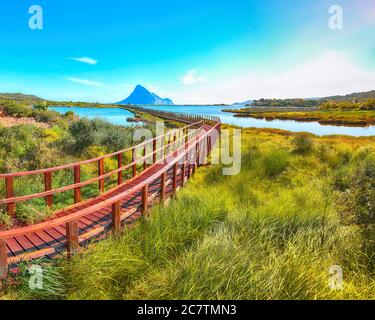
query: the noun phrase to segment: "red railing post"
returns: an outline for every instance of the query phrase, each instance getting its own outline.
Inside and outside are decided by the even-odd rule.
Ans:
[[[121,229],[121,204],[119,200],[112,205],[112,228],[114,232],[119,232]]]
[[[197,150],[193,151],[193,158],[194,156],[193,161],[194,161],[193,165],[192,174],[194,175],[196,171],[197,163],[196,151]]]
[[[207,165],[210,165],[211,163],[209,156],[211,152],[212,147],[211,142],[212,144],[211,137],[212,136],[208,136],[207,139]]]
[[[191,168],[192,154],[190,150],[188,153],[188,165],[187,163],[188,169],[188,174],[187,179],[190,179],[191,175]]]
[[[160,159],[164,159],[165,149],[165,137],[163,136],[160,140],[161,145],[160,146]]]
[[[2,239],[0,239],[0,279],[2,279],[6,278],[8,271],[8,267],[7,250],[6,241]]]
[[[79,236],[78,225],[78,221],[71,221],[66,224],[66,237],[67,255],[67,259],[70,260],[75,252],[77,252],[79,247]]]
[[[146,151],[147,144],[144,144],[143,153],[143,170],[146,170],[147,168],[147,159],[149,158],[146,158],[147,150]]]
[[[167,156],[170,152],[171,144],[170,146],[171,142],[171,136],[169,133],[167,136],[166,154]]]
[[[197,166],[196,164],[197,169],[199,167],[201,163],[200,162],[200,144],[201,143],[197,142],[196,147],[196,158],[197,162],[196,160]]]
[[[178,167],[178,163],[176,162],[173,167],[173,174],[172,187],[173,195],[175,195],[177,190],[177,175]]]
[[[156,137],[153,141],[153,164],[155,164],[157,160],[157,156],[156,152],[157,148],[157,144]]]
[[[81,182],[81,176],[80,169],[80,165],[76,165],[75,167],[74,165],[74,184],[77,184]],[[74,189],[74,202],[77,203],[81,202],[81,189],[82,188],[78,187]]]
[[[104,176],[104,158],[103,158],[98,161],[98,174],[100,178],[103,174]],[[100,179],[99,182],[99,188],[100,192],[104,192],[104,179]]]
[[[134,178],[137,174],[137,164],[136,153],[136,149],[135,146],[132,150],[133,167],[133,176]]]
[[[13,198],[14,196],[14,192],[13,177],[11,176],[5,178],[6,188],[6,198]],[[13,217],[15,216],[16,203],[8,203],[7,206],[7,210],[10,216]]]
[[[147,183],[143,188],[142,191],[142,206],[141,213],[142,215],[146,215],[148,211],[148,199],[149,187]]]
[[[176,142],[177,140],[177,131],[175,131],[173,141],[173,146],[172,151],[175,152],[177,148]]]
[[[166,198],[165,200],[166,192],[166,172],[163,172],[161,176],[161,180],[160,197],[160,201],[162,205],[164,205]]]
[[[52,189],[52,172],[45,172],[44,175],[44,179],[45,191],[51,191]],[[49,195],[45,197],[45,200],[48,207],[52,207],[53,203],[53,195]]]
[[[182,164],[181,175],[181,187],[183,187],[185,182],[185,160]]]
[[[122,168],[123,164],[123,155],[121,152],[119,155],[118,153],[117,159],[118,165],[118,169]],[[121,172],[118,172],[118,185],[122,184],[123,180],[123,171],[119,171]]]

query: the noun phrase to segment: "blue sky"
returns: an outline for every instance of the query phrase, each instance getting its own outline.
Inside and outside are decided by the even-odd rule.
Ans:
[[[177,103],[225,103],[263,97],[312,97],[374,89],[375,73],[375,1],[368,0],[344,1],[311,0],[307,1],[286,0],[261,1],[239,0],[224,1],[202,0],[177,1],[121,0],[91,1],[4,0],[2,4],[2,16],[0,20],[0,91],[32,93],[48,99],[60,100],[113,102],[124,99],[136,84],[142,84],[164,97],[170,97]],[[343,8],[344,20],[343,30],[332,30],[328,27],[329,7],[338,4]],[[30,5],[41,5],[43,12],[43,30],[31,30],[28,26]]]

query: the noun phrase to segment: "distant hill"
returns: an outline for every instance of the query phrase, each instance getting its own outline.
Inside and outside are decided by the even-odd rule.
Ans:
[[[143,105],[147,104],[152,105],[172,105],[174,104],[171,99],[165,98],[166,99],[161,98],[157,95],[149,91],[141,85],[137,85],[134,90],[128,98],[117,103],[118,104],[122,104]]]
[[[254,101],[252,100],[246,100],[248,101],[240,102],[236,102],[232,104],[234,106],[238,106],[249,105]]]
[[[375,98],[375,90],[371,90],[371,91],[364,92],[352,93],[351,94],[334,96],[324,98],[321,100],[335,100],[340,101],[349,100],[366,99],[371,98]]]
[[[41,101],[44,100],[34,95],[29,95],[18,93],[0,93],[0,99],[14,100],[19,101]]]
[[[349,94],[317,98],[301,99],[297,98],[289,99],[263,99],[255,100],[246,106],[267,107],[318,107],[323,103],[330,101],[345,102],[357,102],[368,99],[375,98],[375,90],[370,91],[353,93]]]

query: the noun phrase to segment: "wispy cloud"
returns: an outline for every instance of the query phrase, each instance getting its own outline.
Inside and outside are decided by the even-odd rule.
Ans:
[[[73,57],[69,59],[71,60],[83,63],[92,65],[96,65],[98,62],[97,60],[89,57]]]
[[[303,64],[283,70],[270,73],[268,69],[253,70],[250,68],[245,68],[239,72],[224,75],[217,77],[212,77],[210,83],[197,86],[192,86],[176,94],[170,94],[170,98],[174,101],[180,104],[201,104],[224,103],[232,103],[235,101],[244,101],[249,99],[270,98],[302,98],[323,97],[342,94],[342,95],[354,92],[368,91],[374,89],[375,77],[375,70],[368,69],[352,60],[350,56],[338,51],[324,51],[315,57],[307,61]]]
[[[69,77],[65,79],[67,80],[76,83],[88,86],[98,87],[102,87],[104,86],[102,82],[98,81],[95,81],[84,79],[73,77]]]
[[[192,85],[204,82],[205,80],[205,78],[201,76],[198,75],[198,71],[196,69],[192,69],[188,71],[187,72],[181,79],[180,78],[182,84],[189,86]]]

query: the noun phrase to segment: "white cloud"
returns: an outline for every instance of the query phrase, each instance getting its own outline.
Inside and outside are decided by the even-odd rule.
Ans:
[[[77,78],[73,77],[69,77],[65,79],[67,80],[76,83],[88,86],[98,87],[102,87],[104,86],[102,82],[98,81],[93,81],[85,79]]]
[[[200,103],[232,103],[236,101],[244,101],[248,99],[269,98],[288,98],[299,97],[304,98],[329,96],[339,94],[346,94],[354,92],[373,90],[375,82],[375,72],[353,62],[349,57],[342,53],[334,51],[326,51],[316,58],[294,67],[287,70],[275,72],[271,70],[264,70],[255,72],[250,69],[215,77],[209,84],[205,84],[198,87],[184,88],[184,90],[176,94],[171,94],[170,98],[179,103],[199,104]]]
[[[199,83],[201,83],[205,81],[205,78],[201,76],[198,76],[198,73],[196,69],[192,69],[188,71],[187,72],[181,79],[181,82],[185,85],[189,86],[192,85]]]
[[[83,63],[92,65],[96,65],[98,62],[97,60],[89,57],[72,57],[74,58],[70,58],[70,60],[77,61]]]

